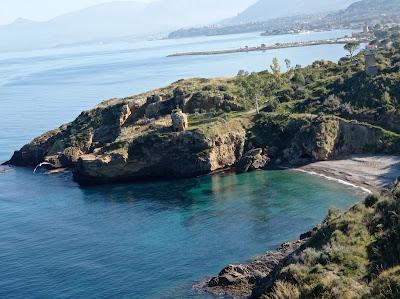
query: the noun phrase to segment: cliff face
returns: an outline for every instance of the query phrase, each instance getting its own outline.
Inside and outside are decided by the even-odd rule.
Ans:
[[[46,133],[36,138],[30,143],[21,148],[20,150],[15,152],[9,163],[18,166],[35,166],[44,161],[52,162],[56,167],[68,167],[73,166],[81,155],[91,152],[94,148],[99,148],[110,142],[114,141],[120,133],[121,129],[125,122],[131,114],[131,110],[127,104],[123,103],[107,106],[100,106],[92,110],[83,113],[72,123],[66,124],[57,129]]]
[[[245,138],[245,130],[240,123],[234,123],[238,126],[230,130],[229,125],[234,125],[230,122],[227,129],[219,135],[207,136],[203,133],[196,130],[176,133],[172,132],[163,134],[152,132],[142,136],[129,143],[126,150],[119,153],[90,154],[81,156],[76,166],[75,175],[76,179],[82,182],[96,182],[103,181],[107,182],[143,179],[157,177],[163,178],[188,177],[210,173],[217,170],[233,166],[243,153]]]
[[[180,87],[174,86],[129,98],[107,101],[92,110],[84,112],[74,121],[40,136],[14,153],[8,164],[33,167],[42,162],[48,162],[55,168],[72,168],[75,179],[84,183],[110,182],[143,179],[157,177],[161,178],[188,177],[209,173],[221,169],[234,166],[243,154],[245,144],[247,120],[240,118],[231,119],[227,117],[223,118],[216,114],[196,114],[200,116],[200,122],[183,132],[175,132],[171,119],[171,114],[176,107],[186,111],[191,111],[203,101],[209,103],[205,110],[228,107],[229,111],[235,108],[242,109],[234,100],[233,96],[214,94],[210,91],[199,100],[198,93],[193,93]]]
[[[204,79],[196,79],[190,84],[186,81],[180,81],[169,87],[125,99],[115,99],[104,102],[92,110],[81,113],[74,121],[42,135],[15,152],[8,164],[20,166],[35,166],[42,162],[48,162],[55,168],[71,168],[77,181],[84,183],[116,182],[152,178],[173,178],[190,177],[210,173],[222,169],[236,167],[238,172],[263,168],[270,162],[278,166],[298,165],[316,161],[333,159],[356,153],[395,152],[400,150],[400,138],[398,134],[388,132],[380,128],[352,121],[348,121],[332,116],[317,116],[309,114],[262,113],[258,116],[253,112],[243,112],[243,106],[228,92],[229,88],[216,84],[214,89]],[[171,119],[171,113],[177,108],[188,113],[188,125],[183,132],[176,132]],[[198,90],[207,90],[200,94]]]
[[[251,130],[252,134],[251,141],[254,146],[268,148],[268,155],[277,164],[289,164],[294,165],[307,163],[311,161],[320,161],[341,158],[352,154],[375,153],[392,153],[400,151],[400,139],[398,135],[394,133],[388,132],[380,128],[354,121],[349,121],[333,116],[295,115],[266,113],[260,116]]]

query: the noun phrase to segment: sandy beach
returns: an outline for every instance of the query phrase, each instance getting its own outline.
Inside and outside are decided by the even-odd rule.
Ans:
[[[327,178],[334,179],[346,184],[354,185],[366,191],[375,192],[379,192],[392,185],[400,175],[400,156],[368,155],[357,155],[344,160],[323,161],[314,163],[294,169],[296,170],[322,176]]]

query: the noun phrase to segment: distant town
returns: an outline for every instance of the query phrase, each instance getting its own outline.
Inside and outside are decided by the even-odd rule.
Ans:
[[[191,56],[196,56],[217,55],[237,53],[243,53],[272,50],[287,48],[304,47],[308,46],[327,45],[332,44],[367,43],[367,44],[371,42],[375,39],[375,35],[369,29],[368,24],[363,24],[362,31],[353,33],[352,36],[347,36],[333,39],[329,39],[309,41],[292,42],[284,43],[277,43],[270,45],[262,44],[258,46],[253,47],[245,46],[240,48],[234,49],[230,49],[214,51],[185,52],[168,55],[168,57]]]

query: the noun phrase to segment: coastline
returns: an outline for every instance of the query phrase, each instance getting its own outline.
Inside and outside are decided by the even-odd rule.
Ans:
[[[226,296],[232,298],[247,298],[256,290],[258,281],[273,281],[275,275],[282,267],[287,259],[297,252],[318,230],[319,225],[310,231],[300,235],[298,240],[289,241],[279,246],[276,250],[267,252],[263,255],[254,257],[250,262],[241,264],[231,264],[224,268],[214,277],[206,278],[194,285],[194,289],[200,292],[210,293],[219,296]],[[395,181],[400,177],[400,156],[376,155],[354,155],[346,159],[317,162],[295,168],[289,168],[289,170],[320,176],[322,178],[342,184],[361,190],[367,194],[371,194],[381,192],[392,186]]]
[[[361,190],[367,193],[379,193],[390,187],[400,176],[400,156],[378,155],[354,155],[346,159],[323,161],[312,163],[301,167],[295,168],[292,170],[320,176],[326,179],[335,181]]]
[[[217,55],[239,53],[258,52],[262,52],[272,50],[289,48],[308,47],[312,46],[325,45],[346,44],[350,42],[368,43],[370,40],[363,38],[353,38],[343,37],[341,38],[331,39],[308,41],[298,42],[282,43],[278,43],[271,45],[262,45],[260,46],[239,48],[233,49],[204,51],[194,52],[184,52],[167,55],[168,58],[172,57],[191,56],[204,56]]]
[[[372,194],[375,192],[370,189],[368,189],[364,187],[350,182],[342,179],[341,178],[327,175],[325,171],[321,170],[317,171],[311,170],[305,170],[309,167],[305,166],[304,165],[304,169],[300,168],[291,169],[294,171],[303,173],[324,178],[326,180],[332,181],[357,189],[359,189],[364,192],[368,194]]]

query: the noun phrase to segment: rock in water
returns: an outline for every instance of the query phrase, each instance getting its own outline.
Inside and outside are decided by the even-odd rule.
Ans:
[[[11,169],[9,168],[11,167],[7,166],[0,165],[0,174],[4,173],[9,170]]]
[[[236,166],[236,171],[239,173],[244,173],[252,170],[261,169],[265,167],[270,160],[264,153],[263,155],[263,150],[259,148],[257,149],[253,149],[247,152],[239,161]]]
[[[185,131],[188,127],[188,119],[187,115],[180,110],[178,108],[178,110],[174,112],[171,114],[171,118],[172,122],[173,130],[177,132],[181,132]]]

